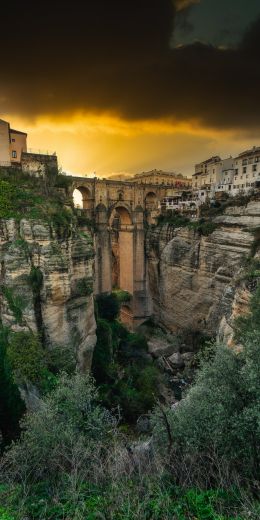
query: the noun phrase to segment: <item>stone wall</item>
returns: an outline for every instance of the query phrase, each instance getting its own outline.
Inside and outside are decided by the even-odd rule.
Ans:
[[[21,165],[23,172],[31,174],[37,176],[44,176],[47,170],[48,169],[52,169],[58,171],[58,163],[57,156],[55,155],[40,154],[23,152],[21,158]]]

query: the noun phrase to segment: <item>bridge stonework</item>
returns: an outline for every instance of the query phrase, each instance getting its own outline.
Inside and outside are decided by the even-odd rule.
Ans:
[[[95,221],[95,294],[110,293],[114,286],[129,292],[131,296],[130,301],[123,305],[121,311],[121,318],[132,330],[151,315],[151,306],[149,292],[147,265],[145,254],[145,226],[146,222],[150,224],[154,222],[160,211],[159,203],[167,194],[167,186],[143,184],[76,177],[72,177],[71,196],[76,188],[82,195],[84,213],[91,219]]]

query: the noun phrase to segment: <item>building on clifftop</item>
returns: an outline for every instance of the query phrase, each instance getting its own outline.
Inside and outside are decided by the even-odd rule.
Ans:
[[[12,165],[21,165],[21,159],[22,153],[27,153],[27,133],[10,128],[10,124],[4,120],[0,119],[0,166],[4,166],[8,167]]]

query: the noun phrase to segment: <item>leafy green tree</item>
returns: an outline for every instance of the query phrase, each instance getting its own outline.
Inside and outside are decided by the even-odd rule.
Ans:
[[[7,344],[7,331],[1,328],[0,333],[0,429],[2,436],[2,445],[9,444],[13,439],[17,437],[20,431],[19,425],[19,421],[25,410],[25,407],[20,395],[18,388],[13,379],[11,367],[6,354]]]
[[[27,414],[22,422],[22,433],[20,441],[16,442],[5,454],[3,462],[3,470],[5,477],[21,483],[26,489],[40,480],[46,480],[52,485],[60,485],[64,481],[75,499],[78,490],[84,480],[95,479],[98,473],[102,471],[101,463],[116,437],[115,432],[116,423],[110,413],[98,404],[98,397],[92,381],[89,377],[78,374],[71,376],[62,373],[55,388],[42,402],[42,406],[34,413]]]
[[[259,477],[260,467],[260,333],[259,306],[259,289],[252,299],[251,314],[240,322],[241,340],[243,347],[239,352],[221,345],[217,345],[215,356],[203,365],[199,372],[195,383],[188,393],[187,397],[181,402],[175,411],[169,410],[157,410],[155,421],[155,435],[156,441],[166,455],[175,458],[175,468],[178,461],[190,465],[190,471],[195,474],[196,463],[198,469],[204,468],[203,478],[207,480],[209,476],[209,468],[211,468],[213,477],[216,477],[223,460],[227,464],[229,473],[234,471],[242,478],[252,479]]]
[[[97,319],[97,343],[94,350],[92,362],[92,372],[97,384],[101,384],[105,383],[110,379],[109,376],[110,367],[112,362],[113,351],[112,342],[112,331],[110,325],[110,323],[103,319]]]
[[[15,378],[16,382],[20,384],[27,383],[36,383],[40,381],[42,372],[46,367],[44,352],[38,337],[31,332],[27,331],[23,331],[15,333],[9,333],[7,349],[7,356]]]
[[[97,306],[98,310],[98,316],[109,321],[112,321],[116,319],[119,313],[120,308],[120,304],[115,294],[101,294],[96,297]]]

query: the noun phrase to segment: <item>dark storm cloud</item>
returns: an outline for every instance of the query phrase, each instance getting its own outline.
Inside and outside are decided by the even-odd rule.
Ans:
[[[236,50],[223,50],[199,43],[176,49],[170,49],[170,43],[176,20],[176,11],[197,2],[188,1],[156,0],[93,0],[68,2],[57,0],[53,2],[35,2],[30,6],[20,2],[13,2],[11,11],[6,2],[1,11],[0,51],[1,74],[0,79],[0,112],[13,112],[33,116],[79,110],[113,112],[127,119],[151,119],[165,117],[183,119],[197,118],[207,125],[218,127],[260,127],[258,94],[260,86],[259,43],[260,19],[251,27]]]

